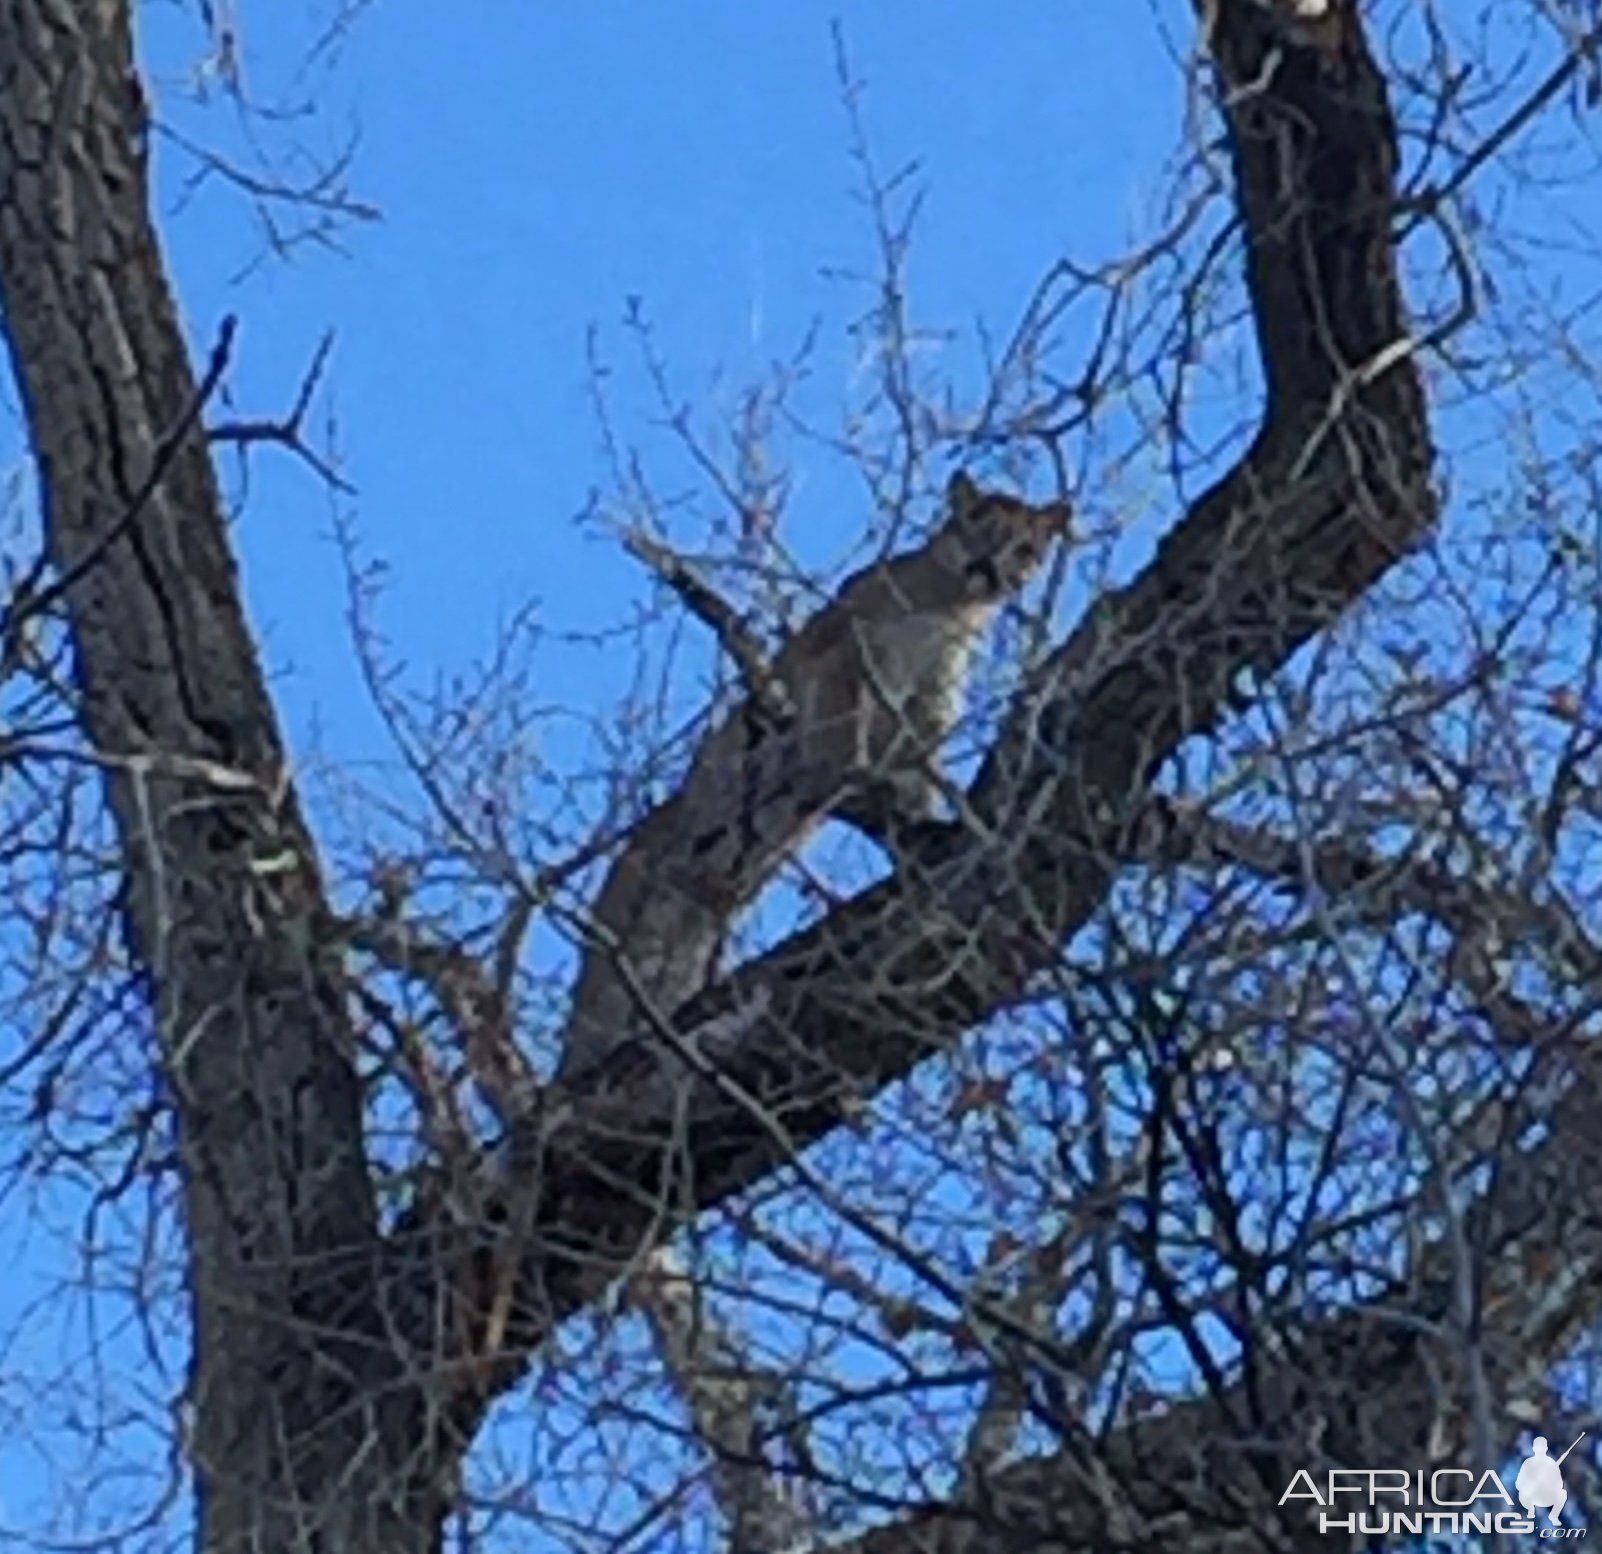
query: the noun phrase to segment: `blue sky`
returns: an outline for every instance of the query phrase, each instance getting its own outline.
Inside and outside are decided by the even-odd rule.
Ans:
[[[552,631],[592,632],[613,624],[649,590],[638,568],[573,520],[606,477],[587,385],[586,333],[596,325],[609,360],[629,357],[621,320],[630,297],[641,297],[682,397],[714,410],[823,319],[814,403],[837,401],[855,368],[841,324],[860,308],[860,293],[824,272],[872,266],[872,233],[854,190],[829,26],[840,6],[797,0],[556,5],[545,0],[459,0],[453,7],[368,6],[333,68],[304,74],[300,63],[327,7],[288,0],[241,0],[246,79],[258,97],[312,95],[317,114],[267,132],[268,147],[335,146],[360,129],[350,191],[383,211],[383,221],[343,229],[344,255],[309,246],[258,266],[260,235],[239,192],[216,179],[185,196],[183,156],[158,149],[167,248],[194,341],[203,351],[226,311],[242,318],[231,386],[237,415],[272,415],[287,405],[323,331],[338,331],[320,411],[333,410],[363,544],[393,569],[383,622],[421,681],[489,649],[500,618],[533,598]],[[1188,40],[1181,0],[965,5],[878,0],[845,18],[874,150],[886,171],[916,157],[929,192],[911,268],[918,314],[928,323],[1008,331],[1030,286],[1056,257],[1109,258],[1155,226],[1151,208],[1185,103],[1163,25]],[[266,645],[293,740],[317,723],[332,754],[368,756],[382,749],[351,662],[328,493],[288,455],[259,449],[236,533],[250,613]],[[206,51],[189,5],[146,3],[146,52],[165,114],[191,139],[235,156],[244,135],[227,101],[186,105],[178,88]],[[791,540],[809,559],[833,559],[863,523],[854,488],[829,468],[800,466]],[[551,703],[604,708],[628,668],[601,649],[550,643],[537,690]],[[63,1264],[37,1246],[0,1302],[0,1328]],[[644,395],[620,378],[620,420],[672,469],[673,455],[648,429]],[[0,1387],[0,1433],[20,1432],[35,1410]],[[36,1318],[26,1336],[34,1367],[48,1368],[51,1327]],[[0,471],[23,458],[11,415],[0,418]],[[36,1211],[15,1197],[0,1207],[7,1231]],[[0,1528],[15,1495],[0,1453]],[[129,1367],[123,1385],[136,1386],[138,1350],[113,1343]],[[70,1193],[48,1214],[70,1226]]]
[[[407,658],[442,665],[485,648],[496,614],[537,597],[552,629],[597,629],[645,591],[639,569],[571,522],[604,474],[587,386],[586,331],[598,325],[609,358],[627,357],[620,321],[629,297],[640,296],[683,396],[715,405],[718,389],[793,351],[814,317],[832,318],[819,396],[837,396],[851,365],[837,327],[861,299],[821,272],[870,264],[872,231],[855,197],[826,5],[812,3],[567,6],[502,2],[454,6],[448,25],[423,25],[403,6],[374,6],[361,17],[342,61],[316,88],[331,145],[355,122],[363,138],[349,182],[385,219],[347,232],[348,260],[311,249],[229,286],[260,245],[237,193],[216,181],[167,225],[172,260],[197,343],[227,310],[243,318],[234,383],[242,412],[269,413],[286,403],[323,329],[339,331],[329,381],[365,544],[395,569],[389,621]],[[1170,146],[1180,99],[1148,14],[1122,0],[1083,6],[943,7],[938,27],[911,5],[865,7],[846,24],[877,155],[889,170],[916,156],[931,190],[913,274],[925,319],[1008,329],[1030,284],[1063,251],[1102,258],[1142,219],[1141,188]],[[253,498],[237,534],[252,611],[277,663],[294,666],[280,697],[293,721],[317,704],[335,731],[362,714],[344,649],[342,577],[327,541],[328,499],[304,469],[273,455],[257,457]],[[248,79],[278,83],[307,39],[299,7],[244,7]],[[827,489],[798,498],[802,545],[839,545],[861,525],[861,514],[831,510]],[[176,61],[195,55],[195,31],[154,7],[153,46]],[[231,115],[222,107],[183,122],[194,138],[227,145]],[[563,670],[563,693],[583,699],[584,655]]]

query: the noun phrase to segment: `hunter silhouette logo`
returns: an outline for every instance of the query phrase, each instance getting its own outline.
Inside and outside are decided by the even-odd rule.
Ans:
[[[1586,1435],[1583,1431],[1562,1455],[1553,1460],[1548,1454],[1548,1442],[1544,1436],[1536,1436],[1532,1443],[1532,1455],[1525,1459],[1516,1478],[1515,1487],[1521,1505],[1532,1518],[1538,1509],[1548,1509],[1550,1525],[1558,1526],[1567,1496],[1560,1465]]]
[[[1302,1501],[1322,1534],[1534,1535],[1541,1540],[1585,1539],[1588,1528],[1563,1526],[1560,1516],[1568,1500],[1561,1464],[1588,1435],[1584,1430],[1560,1456],[1549,1456],[1547,1437],[1535,1436],[1510,1490],[1496,1470],[1449,1466],[1421,1470],[1400,1468],[1331,1468],[1318,1478],[1306,1467],[1295,1472],[1278,1503],[1283,1509]]]

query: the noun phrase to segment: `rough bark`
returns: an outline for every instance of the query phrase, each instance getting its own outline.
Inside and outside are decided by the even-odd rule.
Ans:
[[[48,550],[58,576],[79,577],[66,592],[85,738],[99,760],[126,861],[124,922],[156,1008],[166,1084],[179,1115],[195,1343],[192,1388],[201,1545],[210,1550],[402,1550],[429,1546],[384,1446],[405,1437],[376,1423],[374,1412],[412,1403],[379,1303],[379,1247],[338,958],[326,948],[326,909],[314,851],[286,773],[274,712],[244,619],[220,499],[197,412],[199,394],[147,208],[146,112],[134,68],[127,7],[109,0],[4,0],[0,5],[0,302],[42,488]]]

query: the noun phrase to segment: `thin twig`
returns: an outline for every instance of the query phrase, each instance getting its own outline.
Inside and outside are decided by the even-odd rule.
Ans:
[[[1440,184],[1420,191],[1400,204],[1416,213],[1398,236],[1405,238],[1418,223],[1466,184],[1499,151],[1534,121],[1545,107],[1558,95],[1590,60],[1602,53],[1602,23],[1598,23],[1576,40],[1565,56],[1528,96],[1487,135]]]
[[[323,335],[298,391],[290,414],[276,419],[233,420],[209,426],[206,435],[211,442],[234,444],[242,448],[259,443],[271,443],[285,447],[305,462],[329,485],[347,495],[356,495],[356,488],[305,442],[302,431],[303,423],[333,344],[333,331]]]
[[[399,918],[343,918],[338,928],[352,946],[399,975],[415,977],[428,988],[443,1013],[456,1029],[476,1087],[499,1124],[508,1131],[529,1108],[538,1085],[530,1063],[514,1037],[510,983],[488,973],[480,960],[460,945],[436,938]],[[507,968],[515,966],[516,952],[531,911],[521,902],[510,911],[496,958]]]

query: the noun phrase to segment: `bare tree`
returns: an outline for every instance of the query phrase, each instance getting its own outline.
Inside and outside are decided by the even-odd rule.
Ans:
[[[1054,267],[965,410],[919,375],[902,275],[907,209],[867,156],[850,72],[841,75],[884,269],[867,321],[881,365],[866,402],[827,441],[861,470],[891,551],[932,511],[942,453],[1038,473],[1074,498],[1083,599],[1057,570],[1001,641],[973,780],[959,787],[921,750],[943,802],[937,819],[854,802],[832,768],[782,834],[728,864],[728,836],[699,845],[698,757],[668,741],[614,773],[599,816],[563,796],[518,827],[519,633],[473,686],[421,703],[395,689],[351,542],[357,652],[425,804],[409,849],[375,838],[391,818],[369,804],[348,847],[312,836],[238,592],[211,446],[277,443],[334,477],[303,426],[322,355],[286,417],[222,419],[214,403],[234,350],[230,321],[198,364],[186,352],[148,203],[147,118],[124,1],[0,0],[0,300],[38,475],[43,550],[12,573],[0,631],[0,769],[15,948],[5,947],[20,1129],[52,1172],[91,1169],[91,1219],[146,1182],[154,1193],[139,1301],[186,1299],[192,1357],[173,1426],[205,1550],[443,1550],[525,1516],[560,1542],[680,1536],[736,1548],[1288,1548],[1326,1543],[1283,1491],[1295,1470],[1498,1460],[1506,1424],[1586,1412],[1602,1265],[1595,1113],[1597,751],[1600,747],[1595,327],[1520,281],[1524,233],[1484,219],[1474,193],[1594,78],[1602,31],[1557,8],[1518,7],[1531,66],[1487,72],[1432,3],[1370,19],[1353,0],[1214,0],[1198,5],[1195,137],[1160,238],[1111,267]],[[634,331],[681,446],[737,520],[722,553],[696,559],[665,535],[640,466],[614,429],[614,525],[730,663],[754,742],[798,714],[766,432],[787,383],[752,393],[730,462],[699,437],[638,319]],[[566,1344],[620,1342],[619,1287],[642,1309],[666,1370],[640,1357],[608,1407],[659,1433],[676,1417],[707,1483],[644,1481],[597,1524],[489,1462],[491,1409],[521,1389],[547,1415]],[[569,932],[607,993],[598,1057],[540,1083],[526,938],[537,925]],[[1168,451],[1183,509],[1132,579],[1109,579],[1090,515],[1152,444]],[[1262,410],[1206,462],[1190,407],[1212,329],[1235,313],[1251,322]],[[713,910],[679,941],[594,909],[646,847]],[[1441,528],[1443,477],[1472,470],[1489,411],[1508,457],[1477,508]],[[801,926],[742,954],[747,906],[772,886],[791,891]],[[73,1097],[100,1087],[148,1097],[104,1127]],[[1091,352],[1069,371],[1061,323],[1094,313]],[[429,893],[441,862],[472,882],[445,909]],[[149,1026],[156,1080],[114,1032]],[[591,1376],[586,1427],[600,1431],[605,1378]]]

